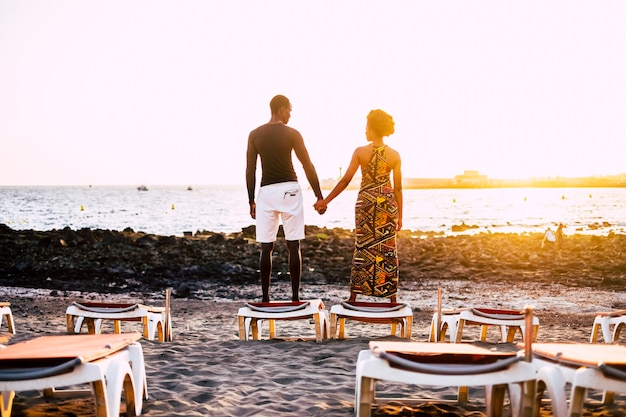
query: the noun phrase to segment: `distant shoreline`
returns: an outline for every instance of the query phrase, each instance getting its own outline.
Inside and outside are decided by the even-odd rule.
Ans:
[[[493,179],[476,171],[466,170],[463,174],[450,178],[416,178],[406,177],[402,180],[404,189],[482,189],[505,188],[626,188],[626,174],[594,177],[595,176],[579,177],[537,177],[522,179]],[[340,179],[327,178],[320,180],[321,189],[332,189]],[[361,177],[354,177],[348,186],[348,189],[359,189]]]

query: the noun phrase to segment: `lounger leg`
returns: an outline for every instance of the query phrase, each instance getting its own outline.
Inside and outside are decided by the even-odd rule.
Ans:
[[[537,374],[537,381],[541,381],[546,386],[551,402],[553,417],[566,417],[567,413],[566,382],[561,372],[557,367],[551,366],[547,366],[540,368]],[[541,403],[539,399],[537,403]]]
[[[257,319],[255,318],[251,318],[251,331],[253,340],[259,340],[259,324]]]
[[[313,315],[316,337],[316,342],[320,343],[323,339],[322,330],[321,316],[321,312]]]
[[[537,390],[537,380],[530,380],[518,385],[523,388],[523,393],[521,399],[521,403],[519,406],[519,417],[533,417],[539,414],[539,408],[536,400]],[[513,401],[510,402],[513,404]],[[515,414],[512,415],[515,417]]]
[[[486,407],[486,415],[493,417],[501,417],[503,412],[505,392],[506,392],[506,385],[492,385],[485,387]]]
[[[134,417],[141,414],[141,404],[136,404],[137,398],[135,391],[136,387],[134,382],[133,375],[129,362],[123,361],[113,361],[107,369],[105,377],[106,381],[104,387],[106,399],[106,415],[109,417],[118,417],[120,413],[122,393],[125,393],[126,407],[126,412],[129,417]],[[139,409],[135,408],[139,405]],[[141,396],[138,400],[141,401]]]
[[[154,335],[151,331],[150,326],[150,319],[148,316],[144,316],[140,319],[142,320],[143,330],[143,337],[148,340],[154,340]],[[116,319],[115,324],[115,333],[121,333],[120,323]]]
[[[603,394],[602,399],[602,403],[607,405],[612,404],[614,404],[615,398],[615,393],[610,391],[604,391]]]
[[[322,310],[323,326],[323,336],[326,340],[327,339],[331,337],[330,330],[330,324],[328,311],[324,310]]]
[[[581,417],[585,399],[587,395],[587,388],[578,386],[572,388],[571,395],[569,410],[568,417]]]
[[[458,389],[457,401],[460,403],[468,403],[469,401],[469,391],[467,386],[459,386]]]
[[[136,401],[139,410],[141,410],[143,402],[142,398],[146,400],[149,398],[148,391],[144,357],[143,353],[143,349],[140,343],[134,343],[128,346],[129,356],[129,360],[131,367],[134,381],[138,389],[142,390],[137,392]]]
[[[413,318],[412,316],[408,316],[406,319],[405,328],[405,338],[410,339],[412,338],[412,324]]]
[[[361,377],[357,384],[356,390],[355,407],[355,417],[371,417],[371,410],[375,396],[375,380],[367,377]]]
[[[429,336],[429,342],[435,342],[439,335],[440,331],[441,330],[437,331],[437,318],[436,313],[431,321],[431,324]]]
[[[15,334],[16,333],[15,328],[13,317],[11,312],[10,312],[6,314],[5,315],[7,323],[8,331],[13,334]]]
[[[71,315],[67,314],[69,315],[66,315],[66,323],[67,333],[70,334],[74,334],[75,332],[75,316]]]
[[[590,338],[590,343],[597,343],[599,334],[600,327],[599,318],[595,318],[594,321]]]
[[[345,323],[346,319],[342,317],[338,319],[339,335],[339,339],[344,339],[345,337]]]
[[[103,380],[91,382],[91,384],[95,402],[96,417],[108,417],[108,406],[106,392],[105,388],[105,384]]]
[[[613,343],[614,338],[613,340],[612,334],[610,328],[610,317],[606,316],[607,317],[602,317],[600,323],[604,341],[606,343]]]
[[[0,414],[3,417],[10,417],[11,415],[13,402],[15,395],[15,391],[5,391],[0,393],[0,407],[1,405]]]
[[[245,321],[247,319],[243,316],[238,316],[238,318],[239,336],[240,340],[246,340],[248,339],[247,328],[246,330]]]
[[[276,332],[275,325],[275,320],[269,319],[269,338],[271,339],[275,339]]]
[[[84,317],[83,322],[87,324],[88,332],[90,334],[97,334],[96,331],[96,326],[93,318],[85,318]]]
[[[481,330],[480,341],[486,341],[488,330],[488,326],[486,325],[481,325]]]
[[[462,335],[465,322],[465,320],[464,319],[460,319],[454,335],[452,333],[451,336],[451,340],[453,336],[454,338],[455,343],[460,343],[462,340]]]
[[[330,336],[331,340],[336,338],[337,326],[337,314],[333,313],[330,313]]]
[[[612,343],[619,340],[620,334],[624,324],[622,321],[615,326],[611,342]]]
[[[119,334],[121,333],[121,321],[119,320],[114,320],[114,333]],[[147,339],[149,335],[147,334],[146,333],[146,329],[145,331],[146,326],[144,326],[144,337]],[[146,318],[144,317],[143,317],[142,320]]]
[[[397,331],[397,324],[395,320],[391,322],[391,336],[395,336]],[[400,337],[403,337],[402,330],[402,326],[401,329]]]
[[[517,326],[502,326],[503,334],[502,333],[503,337],[502,342],[512,343],[514,340],[517,329],[521,328]],[[521,329],[520,331],[522,334],[522,340],[524,332]]]

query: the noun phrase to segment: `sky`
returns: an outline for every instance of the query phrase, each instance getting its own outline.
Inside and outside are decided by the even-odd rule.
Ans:
[[[301,132],[320,178],[334,178],[347,166],[355,147],[365,145],[365,118],[370,109],[383,109],[394,117],[397,131],[385,141],[401,153],[404,178],[449,178],[473,169],[492,178],[567,177],[613,175],[626,172],[626,3],[622,1],[533,0],[523,1],[480,0],[420,1],[201,0],[163,1],[1,0],[0,5],[0,185],[245,184],[245,149],[249,132],[270,119],[269,101],[275,94],[285,94],[294,106],[289,124]]]

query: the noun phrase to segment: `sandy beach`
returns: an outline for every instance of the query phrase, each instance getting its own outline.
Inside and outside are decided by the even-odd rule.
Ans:
[[[180,238],[156,236],[130,231],[16,231],[0,226],[0,300],[11,302],[17,330],[10,344],[47,334],[65,334],[65,308],[74,301],[131,301],[164,306],[165,288],[173,288],[172,313],[174,341],[163,343],[141,340],[146,360],[150,399],[144,403],[144,416],[316,416],[347,417],[353,415],[356,359],[359,351],[367,348],[369,340],[390,339],[388,326],[348,323],[348,339],[315,343],[313,325],[306,321],[278,322],[276,340],[267,340],[268,328],[263,327],[263,341],[239,341],[236,315],[238,308],[261,297],[257,273],[258,249],[248,229],[234,235],[212,234]],[[588,342],[595,312],[626,308],[624,287],[626,239],[623,235],[598,236],[568,235],[562,248],[540,249],[541,235],[416,236],[407,231],[399,236],[401,271],[399,301],[410,304],[414,314],[412,341],[427,341],[439,287],[443,292],[443,308],[480,307],[519,309],[531,304],[540,320],[539,341]],[[303,244],[303,277],[300,296],[304,299],[321,299],[328,309],[348,296],[347,276],[353,243],[350,231],[310,228]],[[380,383],[377,390],[384,395],[429,400],[424,406],[409,402],[382,403],[374,409],[373,416],[484,416],[484,397],[480,388],[470,391],[471,403],[459,405],[444,402],[455,398],[455,387],[432,388]],[[16,393],[13,416],[90,416],[94,411],[91,398],[44,399],[39,391]],[[275,275],[271,288],[271,299],[286,300],[290,292],[288,276],[284,273],[286,251],[279,244],[275,253]],[[616,405],[594,405],[587,408],[585,416],[626,416],[626,397],[618,395]],[[542,406],[541,416],[551,416],[549,404]],[[497,335],[489,334],[490,341],[497,341]],[[592,393],[592,398],[598,400],[601,393]],[[466,338],[478,337],[471,330]]]
[[[177,416],[352,416],[356,356],[373,339],[391,339],[388,326],[350,323],[347,328],[349,339],[329,340],[319,343],[309,340],[314,336],[313,325],[304,321],[277,324],[279,340],[239,341],[235,314],[245,300],[224,301],[175,299],[172,304],[172,320],[174,328],[174,341],[165,343],[142,340],[147,367],[150,399],[144,403],[144,415],[154,417]],[[626,294],[612,291],[541,285],[519,282],[503,286],[457,281],[425,281],[419,290],[404,290],[401,298],[413,307],[415,320],[412,337],[416,341],[427,341],[431,316],[437,301],[437,288],[443,288],[445,307],[482,306],[518,308],[532,302],[541,321],[539,341],[559,341],[588,342],[594,312],[610,309],[616,304],[626,302]],[[18,333],[10,343],[48,334],[63,334],[65,330],[64,312],[67,305],[76,300],[103,299],[103,294],[75,292],[53,297],[48,290],[3,288],[3,298],[11,302]],[[454,399],[455,389],[425,387],[417,391],[415,387],[380,383],[379,392],[413,399],[424,398],[430,400],[424,404],[393,402],[382,404],[375,409],[374,416],[484,416],[484,399],[479,389],[471,389],[471,404],[457,405],[442,401]],[[17,393],[13,416],[93,416],[93,402],[90,398],[72,399],[44,399],[39,391]],[[345,290],[342,286],[304,286],[305,298],[321,298],[327,307],[340,301]],[[624,397],[619,396],[616,405],[606,406],[598,405],[586,410],[593,416],[625,416]],[[163,294],[155,294],[140,301],[163,305]],[[107,295],[108,299],[139,301],[120,295]],[[287,291],[286,284],[276,284],[274,292]],[[544,406],[541,415],[550,416],[550,406]],[[138,329],[129,324],[128,331]]]

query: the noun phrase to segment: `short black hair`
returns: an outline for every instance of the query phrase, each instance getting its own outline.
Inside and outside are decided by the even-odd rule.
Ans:
[[[282,95],[275,95],[270,102],[270,107],[272,115],[273,114],[277,114],[282,107],[288,107],[290,106],[290,102],[288,98],[286,96]]]

